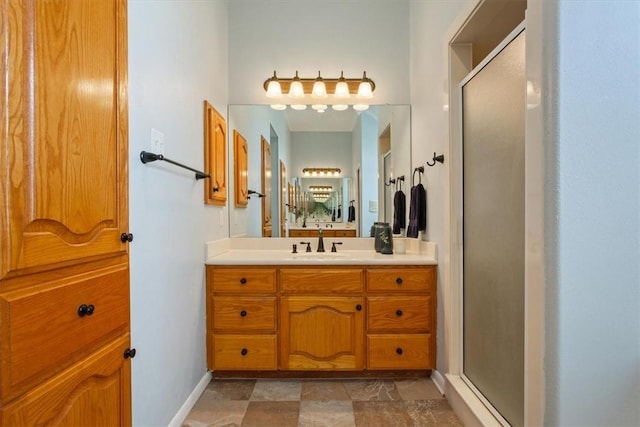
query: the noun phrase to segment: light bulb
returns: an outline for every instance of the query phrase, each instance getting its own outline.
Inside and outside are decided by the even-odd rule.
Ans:
[[[286,105],[282,104],[272,104],[271,107],[273,109],[279,111],[285,110],[286,109]]]
[[[370,99],[373,97],[372,92],[373,90],[371,82],[366,76],[366,72],[364,72],[363,77],[359,85],[357,94],[357,98],[362,99]]]
[[[303,98],[304,96],[304,91],[303,86],[298,76],[298,72],[296,70],[296,74],[291,83],[288,93],[289,97],[296,99]]]
[[[292,104],[290,105],[292,109],[299,111],[305,110],[307,107],[307,105],[303,104]]]
[[[281,98],[282,96],[281,86],[278,79],[276,75],[276,74],[275,70],[274,73],[273,77],[269,79],[269,82],[267,87],[266,96],[269,98]]]
[[[347,109],[348,109],[348,105],[342,104],[334,104],[333,106],[332,104],[332,109],[333,109],[337,111],[343,111]]]
[[[367,110],[369,107],[369,105],[365,104],[356,104],[354,105],[353,106],[354,110],[359,111],[359,112]]]
[[[326,98],[327,96],[326,87],[324,82],[320,75],[320,71],[314,83],[312,90],[312,96],[318,98]]]
[[[350,93],[348,85],[343,75],[343,73],[341,70],[341,75],[338,82],[335,87],[334,96],[337,98],[348,98],[350,97]]]

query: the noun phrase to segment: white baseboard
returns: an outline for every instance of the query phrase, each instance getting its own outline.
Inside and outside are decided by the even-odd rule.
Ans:
[[[196,386],[187,399],[168,425],[170,427],[180,427],[197,401],[204,391],[211,380],[211,373],[207,371],[203,377]]]
[[[433,370],[431,374],[431,378],[433,382],[438,389],[441,394],[445,396],[445,379],[443,375],[438,371],[437,370]]]

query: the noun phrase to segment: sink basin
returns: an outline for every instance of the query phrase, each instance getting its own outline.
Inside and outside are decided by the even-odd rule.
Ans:
[[[303,253],[291,254],[291,259],[308,260],[315,260],[319,261],[328,260],[341,260],[348,259],[348,255],[343,253],[321,252],[308,252]]]

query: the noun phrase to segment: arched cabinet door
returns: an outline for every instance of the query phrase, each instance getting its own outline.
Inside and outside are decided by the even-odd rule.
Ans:
[[[76,1],[25,1],[9,3],[8,11],[2,6],[2,19],[9,21],[0,37],[0,43],[4,48],[0,61],[5,74],[0,90],[0,101],[3,118],[0,122],[0,197],[3,207],[0,213],[1,238],[0,279],[70,265],[80,262],[126,254],[128,241],[121,242],[121,234],[128,233],[127,210],[128,163],[127,130],[126,0]]]

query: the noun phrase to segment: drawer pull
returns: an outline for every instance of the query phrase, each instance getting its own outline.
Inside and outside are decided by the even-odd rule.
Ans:
[[[396,312],[396,316],[399,317],[403,316],[403,311],[400,309],[399,308]]]
[[[396,352],[398,355],[402,355],[403,353],[403,349],[400,347],[399,346],[396,350]]]
[[[123,243],[132,242],[133,240],[133,234],[129,233],[122,233],[120,237],[121,242]]]
[[[77,313],[79,317],[90,316],[94,313],[95,309],[94,305],[90,304],[89,305],[85,304],[81,304],[78,308]]]
[[[241,350],[241,354],[242,356],[246,356],[248,352],[249,351],[245,348],[242,348]]]
[[[134,358],[136,354],[136,349],[134,348],[127,348],[124,352],[123,356],[125,359],[130,358]]]
[[[94,313],[95,309],[94,305],[90,304],[86,306],[86,314],[87,316],[91,316]]]
[[[78,307],[77,312],[77,313],[79,317],[84,317],[86,314],[87,316],[87,306],[86,304],[82,304]]]
[[[398,285],[402,285],[403,281],[404,280],[400,277],[396,278],[396,284]]]
[[[243,310],[240,312],[240,316],[242,317],[246,317],[247,315],[247,311]]]
[[[362,306],[361,304],[357,304],[355,307],[357,311],[361,311],[362,310]]]
[[[243,277],[240,279],[240,283],[243,285],[247,283],[247,279]]]

